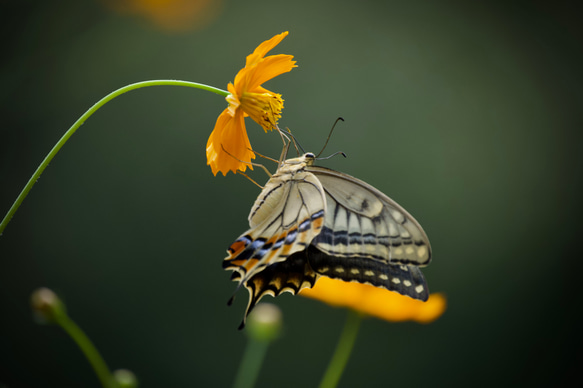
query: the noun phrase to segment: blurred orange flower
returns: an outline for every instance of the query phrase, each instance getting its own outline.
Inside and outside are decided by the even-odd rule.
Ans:
[[[122,14],[135,14],[150,20],[156,26],[166,31],[175,32],[182,32],[207,26],[210,22],[214,21],[222,9],[222,0],[101,0],[109,7]]]
[[[446,308],[446,299],[444,295],[439,293],[432,293],[426,303],[397,293],[369,285],[338,280],[325,277],[321,277],[311,289],[307,288],[300,291],[299,295],[319,300],[336,307],[347,307],[367,315],[393,322],[412,320],[422,323],[430,323],[443,314]]]
[[[226,175],[230,170],[236,174],[236,170],[245,171],[247,167],[253,168],[250,164],[255,155],[252,151],[246,130],[244,118],[248,116],[262,126],[265,131],[275,129],[283,107],[283,100],[280,95],[265,89],[261,85],[271,79],[296,67],[293,56],[284,54],[264,56],[287,36],[289,32],[284,32],[260,44],[251,55],[247,56],[245,67],[238,72],[233,83],[228,83],[228,90],[231,94],[225,98],[229,105],[219,116],[207,143],[207,162],[215,176],[219,171]]]

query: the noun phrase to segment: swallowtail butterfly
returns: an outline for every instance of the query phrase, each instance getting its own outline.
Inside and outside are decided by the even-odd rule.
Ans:
[[[326,168],[314,166],[316,158],[313,153],[306,153],[300,157],[284,160],[262,190],[255,202],[248,217],[250,229],[240,236],[228,249],[228,255],[223,262],[224,269],[233,271],[232,278],[249,291],[250,297],[243,321],[240,328],[244,327],[245,318],[260,299],[265,295],[277,296],[284,292],[295,294],[304,288],[312,288],[320,276],[369,284],[387,289],[425,302],[429,295],[426,282],[419,268],[428,265],[431,259],[430,243],[421,226],[406,210],[374,187],[349,175]]]

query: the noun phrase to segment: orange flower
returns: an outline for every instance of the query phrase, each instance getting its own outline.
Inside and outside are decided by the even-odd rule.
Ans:
[[[215,20],[222,10],[223,5],[221,0],[101,0],[111,9],[122,14],[130,14],[145,18],[159,28],[168,32],[184,32],[205,27]]]
[[[236,172],[238,170],[245,171],[247,167],[252,168],[250,161],[255,158],[247,135],[244,118],[248,116],[263,127],[265,131],[275,129],[283,107],[283,101],[280,94],[274,93],[260,86],[265,82],[279,75],[290,71],[296,65],[292,55],[273,55],[265,57],[265,55],[285,38],[289,32],[284,32],[260,44],[251,55],[247,56],[245,67],[238,72],[233,83],[228,83],[228,89],[230,93],[226,98],[229,105],[219,116],[207,143],[207,162],[215,176],[219,171],[226,175],[228,171]]]
[[[303,289],[299,294],[303,296],[319,300],[334,306],[350,308],[361,313],[394,322],[412,320],[422,323],[430,323],[442,315],[446,307],[446,301],[445,296],[439,293],[431,294],[427,302],[417,300],[383,289],[364,284],[343,281],[325,277],[321,277],[311,289]]]

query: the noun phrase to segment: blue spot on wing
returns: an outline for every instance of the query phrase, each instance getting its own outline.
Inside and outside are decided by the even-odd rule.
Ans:
[[[236,260],[247,260],[252,257],[257,250],[261,249],[267,240],[263,238],[259,238],[259,239],[252,241],[236,258]]]
[[[297,236],[298,232],[298,230],[296,229],[294,229],[290,231],[286,237],[285,242],[286,245],[292,244],[295,240]]]

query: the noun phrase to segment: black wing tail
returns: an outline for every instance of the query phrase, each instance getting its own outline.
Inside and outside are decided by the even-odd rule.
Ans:
[[[239,329],[244,327],[247,316],[264,295],[270,295],[274,297],[278,296],[284,292],[289,292],[294,295],[304,288],[311,288],[315,283],[319,275],[312,270],[308,262],[307,253],[305,250],[293,254],[284,261],[272,264],[268,266],[248,279],[243,285],[249,292],[249,302]],[[236,272],[234,272],[233,280],[237,280],[242,276]]]

